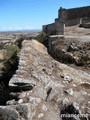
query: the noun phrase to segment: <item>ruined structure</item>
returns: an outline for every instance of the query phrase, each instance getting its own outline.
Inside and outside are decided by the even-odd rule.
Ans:
[[[12,90],[10,94],[12,95],[12,99],[10,99],[6,102],[6,106],[0,106],[0,120],[90,120],[90,74],[87,73],[83,71],[72,68],[66,65],[60,63],[56,61],[47,53],[47,49],[43,45],[38,42],[34,40],[24,40],[22,43],[22,48],[19,55],[19,64],[18,69],[9,82],[9,88]],[[73,115],[73,116],[65,118],[65,115]],[[12,92],[15,91],[17,92]]]
[[[58,18],[56,18],[54,23],[46,25],[43,26],[43,31],[49,34],[56,34],[63,35],[64,33],[64,28],[70,26],[78,25],[82,24],[86,24],[90,22],[90,6],[86,6],[86,7],[73,8],[69,9],[65,9],[61,7],[60,8],[58,11]]]

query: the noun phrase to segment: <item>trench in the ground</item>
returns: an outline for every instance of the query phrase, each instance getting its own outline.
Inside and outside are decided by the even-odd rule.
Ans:
[[[72,57],[67,54],[67,55],[64,53],[65,52],[59,49],[54,49],[53,45],[52,48],[50,48],[51,46],[49,45],[50,43],[49,43],[49,38],[47,39],[47,42],[46,41],[42,43],[45,45],[46,48],[47,48],[47,50],[50,56],[53,57],[53,59],[55,59],[57,61],[61,63],[68,64],[70,65],[70,64],[75,64],[75,60]],[[51,49],[51,50],[50,50]]]
[[[13,99],[18,100],[18,98],[17,97],[10,94],[11,92],[15,93],[25,91],[32,90],[34,87],[34,85],[30,85],[29,83],[29,85],[26,83],[27,84],[23,83],[17,83],[15,84],[17,87],[13,89],[11,89],[10,90],[9,83],[9,82],[12,77],[16,72],[17,68],[18,69],[19,62],[19,58],[16,54],[16,56],[14,56],[13,61],[14,61],[12,65],[8,66],[7,67],[5,71],[3,71],[2,75],[0,77],[0,105],[6,105],[6,103],[8,100],[12,100]],[[22,48],[22,42],[25,40],[30,40],[33,38],[31,37],[20,37],[20,38],[16,40],[15,45],[17,45],[21,51]],[[9,69],[7,68],[10,67]],[[13,86],[11,87],[13,88]]]
[[[10,95],[11,92],[18,92],[22,91],[22,87],[20,90],[19,86],[16,91],[11,91],[11,89],[9,87],[9,82],[12,77],[15,73],[18,68],[19,60],[19,58],[16,54],[13,58],[13,62],[14,60],[13,64],[8,64],[11,66],[5,66],[5,70],[4,68],[2,75],[0,77],[0,105],[6,105],[6,103],[8,100],[12,100],[13,99],[17,100],[17,97]],[[25,39],[21,39],[17,40],[15,44],[19,47],[20,51],[22,48],[22,41]],[[28,89],[33,89],[32,86]],[[23,85],[22,83],[21,86]]]
[[[19,58],[17,57],[15,57],[15,61],[13,65],[7,67],[11,67],[7,70],[4,70],[0,78],[0,83],[2,84],[0,84],[2,87],[2,89],[0,91],[0,105],[5,105],[7,100],[10,99],[11,99],[9,87],[8,85],[10,80],[15,73],[18,68]],[[7,68],[6,67],[6,69],[7,69]]]
[[[77,48],[79,49],[77,50],[74,50],[76,51],[72,50],[70,51],[71,48],[69,48],[71,44],[71,41],[70,44],[66,43],[67,42],[62,40],[62,38],[60,42],[59,40],[59,44],[61,44],[61,47],[61,48],[58,48],[57,37],[56,40],[55,44],[54,42],[53,42],[53,46],[51,40],[53,41],[53,38],[52,40],[49,36],[44,42],[43,40],[43,43],[47,49],[48,52],[51,57],[57,61],[61,63],[63,63],[76,69],[82,70],[88,73],[90,73],[90,66],[89,68],[90,64],[90,60],[88,52],[90,52],[87,50],[90,50],[90,42],[86,42],[85,44],[78,43],[75,41],[71,40],[74,42],[75,42]],[[64,44],[64,43],[61,42],[65,42],[65,45],[66,46],[68,47],[65,47],[65,51],[64,50],[64,46],[62,49],[62,47]],[[77,46],[79,45],[80,48],[79,48]],[[86,51],[86,55],[85,53]],[[76,54],[77,52],[77,56]]]

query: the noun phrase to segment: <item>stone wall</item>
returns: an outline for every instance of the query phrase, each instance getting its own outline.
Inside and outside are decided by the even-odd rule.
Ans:
[[[90,17],[86,17],[82,19],[82,23],[88,23],[89,22],[90,24]]]
[[[83,18],[79,18],[66,20],[65,25],[65,27],[72,26],[79,24],[85,24],[89,22],[90,22],[90,17],[85,17]]]
[[[74,19],[79,18],[90,17],[90,6],[85,6],[87,7],[74,8],[70,9],[66,9],[67,15],[67,19]]]
[[[41,44],[35,40],[24,40],[22,43],[22,47],[19,56],[19,62],[18,69],[12,77],[9,82],[9,91],[11,96],[10,98],[9,96],[9,101],[6,102],[6,106],[0,106],[0,120],[65,120],[64,114],[66,117],[68,113],[69,114],[73,115],[75,116],[69,119],[76,120],[80,120],[81,119],[81,115],[85,115],[84,119],[82,120],[90,120],[90,108],[90,88],[90,73],[87,73],[83,71],[76,69],[73,68],[59,62],[55,61],[47,52],[47,50],[44,45]],[[58,44],[58,42],[61,43],[61,41],[56,39],[57,38],[51,38],[55,41],[52,41],[55,46],[54,49]],[[8,95],[3,92],[6,96],[2,95],[3,99]],[[58,53],[61,57],[60,51],[59,49]],[[11,87],[13,90],[10,91]],[[64,53],[64,48],[63,51]]]
[[[50,23],[52,24],[44,25],[43,27],[43,31],[49,34],[55,34],[56,30],[55,27],[55,23]]]
[[[67,9],[60,7],[60,9],[58,11],[58,17],[59,18],[55,19],[55,23],[50,24],[43,26],[43,31],[48,33],[51,34],[58,34],[63,35],[64,33],[64,26],[68,27],[69,26],[73,26],[78,24],[89,23],[90,21],[90,6],[85,6],[87,7],[81,7],[77,8]]]
[[[56,34],[59,35],[63,35],[64,33],[64,25],[63,21],[59,20],[61,19],[57,19],[55,20],[55,24]]]
[[[72,26],[79,24],[80,24],[80,19],[78,18],[76,19],[74,19],[66,20],[65,25],[65,27]]]

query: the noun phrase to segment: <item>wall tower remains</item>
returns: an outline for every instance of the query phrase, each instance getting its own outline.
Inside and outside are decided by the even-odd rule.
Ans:
[[[82,7],[76,8],[67,9],[60,7],[60,9],[58,11],[58,18],[55,19],[55,22],[47,25],[43,25],[43,31],[49,34],[53,34],[62,35],[64,34],[64,27],[72,26],[77,25],[83,24],[90,23],[90,6],[84,6],[86,7]]]

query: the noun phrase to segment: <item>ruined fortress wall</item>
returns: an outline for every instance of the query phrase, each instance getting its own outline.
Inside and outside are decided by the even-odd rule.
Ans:
[[[61,21],[67,20],[68,16],[67,11],[67,9],[60,7],[60,9],[58,11],[58,19],[63,20]]]
[[[82,25],[84,23],[88,23],[89,22],[90,24],[90,17],[86,17],[82,19]]]
[[[67,17],[67,19],[74,19],[79,18],[90,17],[90,6],[85,6],[87,7],[74,8],[70,9],[66,9]]]
[[[56,19],[55,22],[56,34],[59,35],[63,35],[64,33],[64,26],[63,21],[62,21],[58,19]]]
[[[51,23],[53,24],[44,25],[43,27],[43,31],[49,34],[51,34],[55,33],[56,29],[55,28],[55,23]]]
[[[60,8],[59,13],[60,15],[61,13],[61,17],[58,19],[60,19],[64,18],[62,17],[63,15],[65,19],[62,20],[65,21],[65,26],[68,27],[66,26],[71,26],[83,23],[87,23],[90,22],[90,6],[86,6],[88,7],[73,8],[71,9],[64,9]]]
[[[67,26],[72,26],[77,25],[83,23],[81,24],[85,23],[89,23],[90,21],[90,6],[85,6],[87,7],[73,8],[69,9],[65,9],[61,7],[58,11],[58,17],[59,18],[55,19],[55,23],[51,24],[49,24],[43,27],[43,31],[51,34],[62,34],[60,35],[64,34],[64,24],[67,28]]]
[[[80,18],[74,19],[66,20],[65,25],[65,27],[72,26],[80,24],[84,24],[90,22],[90,17],[86,17],[84,18]]]
[[[67,20],[65,23],[65,27],[72,26],[76,25],[80,23],[80,19],[78,18],[79,19],[75,19]]]

